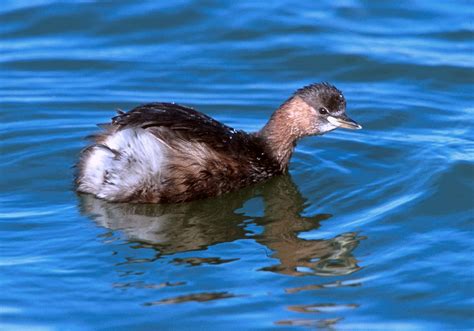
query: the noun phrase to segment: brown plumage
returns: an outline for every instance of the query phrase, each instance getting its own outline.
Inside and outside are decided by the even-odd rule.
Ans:
[[[304,136],[322,134],[338,127],[361,128],[356,123],[345,116],[345,101],[341,92],[331,85],[324,83],[310,85],[299,90],[276,110],[266,125],[257,133],[248,133],[231,128],[191,108],[172,103],[151,103],[137,107],[128,112],[121,112],[112,119],[112,123],[104,126],[104,131],[92,137],[94,143],[81,153],[76,180],[77,190],[84,193],[90,193],[109,201],[163,203],[188,201],[223,194],[269,178],[287,171],[290,158],[297,141]]]

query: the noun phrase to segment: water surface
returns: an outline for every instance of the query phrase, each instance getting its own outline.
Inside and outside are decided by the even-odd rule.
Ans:
[[[5,330],[206,329],[299,329],[303,328],[366,329],[473,329],[473,207],[474,195],[473,64],[473,7],[468,1],[452,3],[426,1],[408,2],[328,1],[315,4],[279,0],[265,3],[251,1],[217,2],[33,1],[4,1],[0,10],[0,131],[1,139],[0,188],[0,327]],[[363,131],[338,131],[301,141],[292,160],[290,174],[219,198],[178,205],[156,206],[106,203],[89,196],[77,196],[72,187],[73,165],[86,142],[83,138],[97,130],[94,124],[107,122],[117,108],[126,109],[150,101],[173,101],[192,106],[236,128],[255,131],[296,88],[317,81],[331,81],[346,94],[349,115],[365,126]]]

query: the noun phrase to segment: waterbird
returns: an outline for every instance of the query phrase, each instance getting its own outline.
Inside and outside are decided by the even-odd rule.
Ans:
[[[307,85],[295,91],[273,114],[260,131],[249,133],[232,128],[192,108],[174,103],[158,102],[141,105],[127,112],[119,111],[110,123],[100,125],[104,130],[91,136],[92,143],[80,152],[75,179],[76,190],[112,202],[151,203],[178,203],[216,196],[242,188],[288,171],[289,162],[297,142],[305,136],[322,135],[337,128],[362,129],[360,125],[346,115],[346,101],[342,92],[331,84],[324,82]]]

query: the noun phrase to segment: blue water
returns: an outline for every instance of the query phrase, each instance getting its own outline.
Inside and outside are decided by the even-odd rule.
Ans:
[[[0,294],[0,329],[5,330],[162,330],[188,329],[217,330],[333,328],[337,330],[474,329],[473,209],[474,201],[474,87],[473,4],[468,1],[350,1],[299,2],[285,1],[148,1],[49,1],[3,0],[0,10]],[[309,137],[300,142],[290,165],[290,175],[219,198],[167,206],[111,204],[73,192],[73,165],[86,142],[83,138],[97,130],[94,124],[107,122],[118,107],[126,110],[148,101],[173,101],[192,106],[234,127],[247,130],[258,130],[270,115],[296,88],[317,81],[330,81],[345,93],[349,115],[365,127],[359,131],[336,131],[321,137]]]

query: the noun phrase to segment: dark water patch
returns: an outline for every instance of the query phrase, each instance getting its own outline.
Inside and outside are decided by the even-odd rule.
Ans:
[[[232,294],[224,292],[217,292],[215,293],[202,293],[192,294],[170,298],[164,299],[157,302],[148,302],[143,305],[147,306],[151,306],[165,304],[176,304],[189,302],[193,301],[198,302],[203,302],[215,300],[225,299],[235,297]]]

